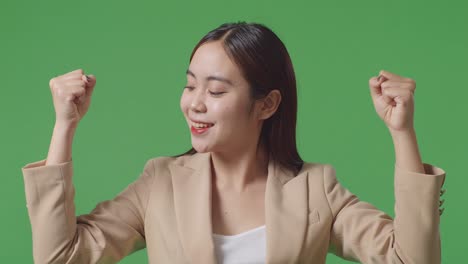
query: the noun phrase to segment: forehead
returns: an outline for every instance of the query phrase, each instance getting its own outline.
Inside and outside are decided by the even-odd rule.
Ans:
[[[242,76],[240,70],[237,65],[233,62],[226,52],[221,41],[213,41],[202,44],[197,50],[192,58],[192,60],[190,63],[189,70],[195,74],[198,80],[200,76],[202,78],[214,75],[220,76],[228,78],[234,82],[234,84],[244,83],[245,81]]]

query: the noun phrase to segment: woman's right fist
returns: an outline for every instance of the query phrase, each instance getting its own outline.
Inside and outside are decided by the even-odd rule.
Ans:
[[[86,113],[90,105],[91,97],[96,83],[96,79],[94,75],[84,75],[82,68],[74,71],[52,78],[49,83],[53,99],[54,106],[56,114],[56,123],[71,125],[77,125]]]

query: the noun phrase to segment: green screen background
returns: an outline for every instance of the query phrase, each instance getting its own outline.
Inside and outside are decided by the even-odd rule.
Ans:
[[[203,35],[223,22],[244,21],[265,23],[286,43],[294,64],[299,88],[298,146],[304,161],[332,163],[342,184],[360,197],[393,216],[393,178],[394,148],[387,129],[374,110],[368,88],[368,79],[382,69],[415,79],[417,83],[415,125],[423,161],[443,168],[447,173],[445,211],[441,220],[443,263],[458,263],[466,258],[467,219],[468,209],[466,202],[468,129],[467,120],[468,2],[396,1],[237,1],[2,1],[0,5],[0,33],[1,119],[0,154],[2,177],[1,192],[0,261],[7,263],[32,263],[31,231],[25,200],[21,167],[28,163],[46,158],[55,115],[48,83],[50,78],[80,68],[97,76],[97,84],[90,109],[77,130],[73,147],[75,197],[77,214],[87,213],[100,201],[112,198],[139,175],[146,161],[152,157],[179,154],[190,147],[190,135],[179,108],[179,101],[192,48]],[[121,263],[147,263],[146,249],[126,257]],[[348,263],[330,254],[327,263]]]

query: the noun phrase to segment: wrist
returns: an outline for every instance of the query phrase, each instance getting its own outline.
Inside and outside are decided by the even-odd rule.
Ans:
[[[413,129],[408,129],[410,130],[392,131],[390,132],[393,140],[395,152],[395,161],[397,166],[401,169],[408,171],[416,172],[420,173],[424,173],[424,168],[418,146],[415,130]]]
[[[54,130],[65,131],[73,132],[75,131],[77,127],[77,123],[72,122],[68,122],[56,121],[54,126]]]
[[[393,139],[404,138],[414,138],[416,137],[416,133],[414,128],[408,128],[410,129],[399,130],[395,130],[389,129],[390,135],[391,135]]]
[[[73,140],[75,133],[76,126],[72,124],[64,123],[57,123],[54,127],[45,165],[60,164],[71,160],[71,156]]]

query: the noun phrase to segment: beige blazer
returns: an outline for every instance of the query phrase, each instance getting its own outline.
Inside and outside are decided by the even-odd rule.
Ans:
[[[139,178],[113,199],[99,203],[93,211],[85,215],[75,216],[72,160],[61,164],[44,166],[45,160],[30,163],[22,168],[24,179],[27,207],[32,227],[33,252],[35,263],[115,263],[135,251],[146,247],[150,264],[166,264],[189,263],[212,264],[216,263],[212,234],[211,215],[211,186],[210,153],[178,157],[159,157],[148,160]],[[439,233],[439,200],[446,171],[429,164],[424,164],[426,174],[405,171],[395,166],[395,219],[358,198],[337,182],[334,169],[330,164],[305,163],[301,171],[296,175],[269,160],[265,199],[266,229],[266,263],[325,263],[327,252],[331,252],[346,259],[359,261],[363,263],[409,263],[428,264],[441,262],[441,249]]]

